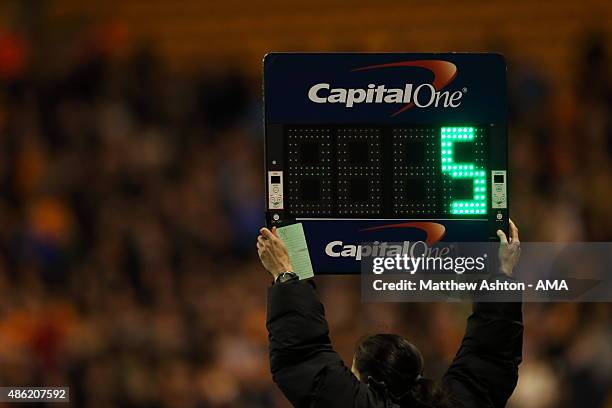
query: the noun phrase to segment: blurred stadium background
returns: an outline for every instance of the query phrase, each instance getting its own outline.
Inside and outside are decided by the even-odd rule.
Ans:
[[[263,219],[261,59],[267,51],[496,51],[506,54],[509,65],[512,215],[524,241],[610,241],[612,236],[612,4],[609,0],[393,1],[312,1],[101,0],[1,0],[0,11],[0,385],[69,385],[74,406],[109,407],[285,407],[289,405],[275,388],[268,370],[265,320],[265,290],[270,281],[256,260],[255,237]],[[612,408],[612,307],[608,304],[529,304],[525,306],[525,359],[511,408]],[[349,364],[354,342],[365,333],[396,331],[413,339],[426,355],[428,375],[440,375],[457,349],[470,305],[442,304],[360,304],[358,281],[347,277],[319,279],[336,346]]]

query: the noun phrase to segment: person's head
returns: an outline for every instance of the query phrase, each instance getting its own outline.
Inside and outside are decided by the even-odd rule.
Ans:
[[[351,370],[360,381],[370,385],[376,385],[385,388],[388,395],[394,402],[406,407],[433,407],[437,408],[448,407],[447,396],[433,381],[423,378],[424,361],[421,352],[404,337],[393,334],[377,334],[364,339],[357,345]]]

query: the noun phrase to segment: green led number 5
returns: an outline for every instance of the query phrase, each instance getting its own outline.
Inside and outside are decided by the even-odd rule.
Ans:
[[[454,179],[473,179],[473,199],[469,200],[451,200],[449,209],[451,214],[486,214],[487,210],[485,196],[486,198],[486,174],[484,169],[477,166],[473,163],[457,163],[454,157],[455,143],[466,143],[474,141],[474,127],[441,127],[441,161],[442,173]]]

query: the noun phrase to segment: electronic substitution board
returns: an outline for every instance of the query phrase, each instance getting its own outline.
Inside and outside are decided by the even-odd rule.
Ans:
[[[508,231],[506,66],[502,55],[461,53],[427,54],[393,53],[270,53],[264,58],[265,164],[268,226],[302,223],[315,273],[360,273],[361,242],[378,242],[383,247],[388,242],[477,242],[498,240],[496,230]]]

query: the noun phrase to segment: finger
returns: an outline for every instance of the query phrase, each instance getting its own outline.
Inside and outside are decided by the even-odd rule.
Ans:
[[[500,240],[500,243],[505,244],[509,243],[508,242],[506,235],[502,230],[497,230],[497,235]]]
[[[277,228],[278,227],[273,227],[272,230],[273,235],[277,237],[278,237]]]
[[[257,241],[256,245],[258,250],[262,250],[264,249],[264,245],[262,244],[258,241]]]
[[[518,229],[511,219],[510,221],[509,219],[510,230],[511,242],[515,243],[519,243],[520,242],[519,238]]]
[[[263,246],[264,247],[265,247],[266,241],[266,240],[263,236],[259,235],[257,239],[258,243],[259,244]]]
[[[271,239],[275,238],[274,234],[267,228],[263,227],[265,228],[261,228],[260,232],[263,237],[267,239]]]

